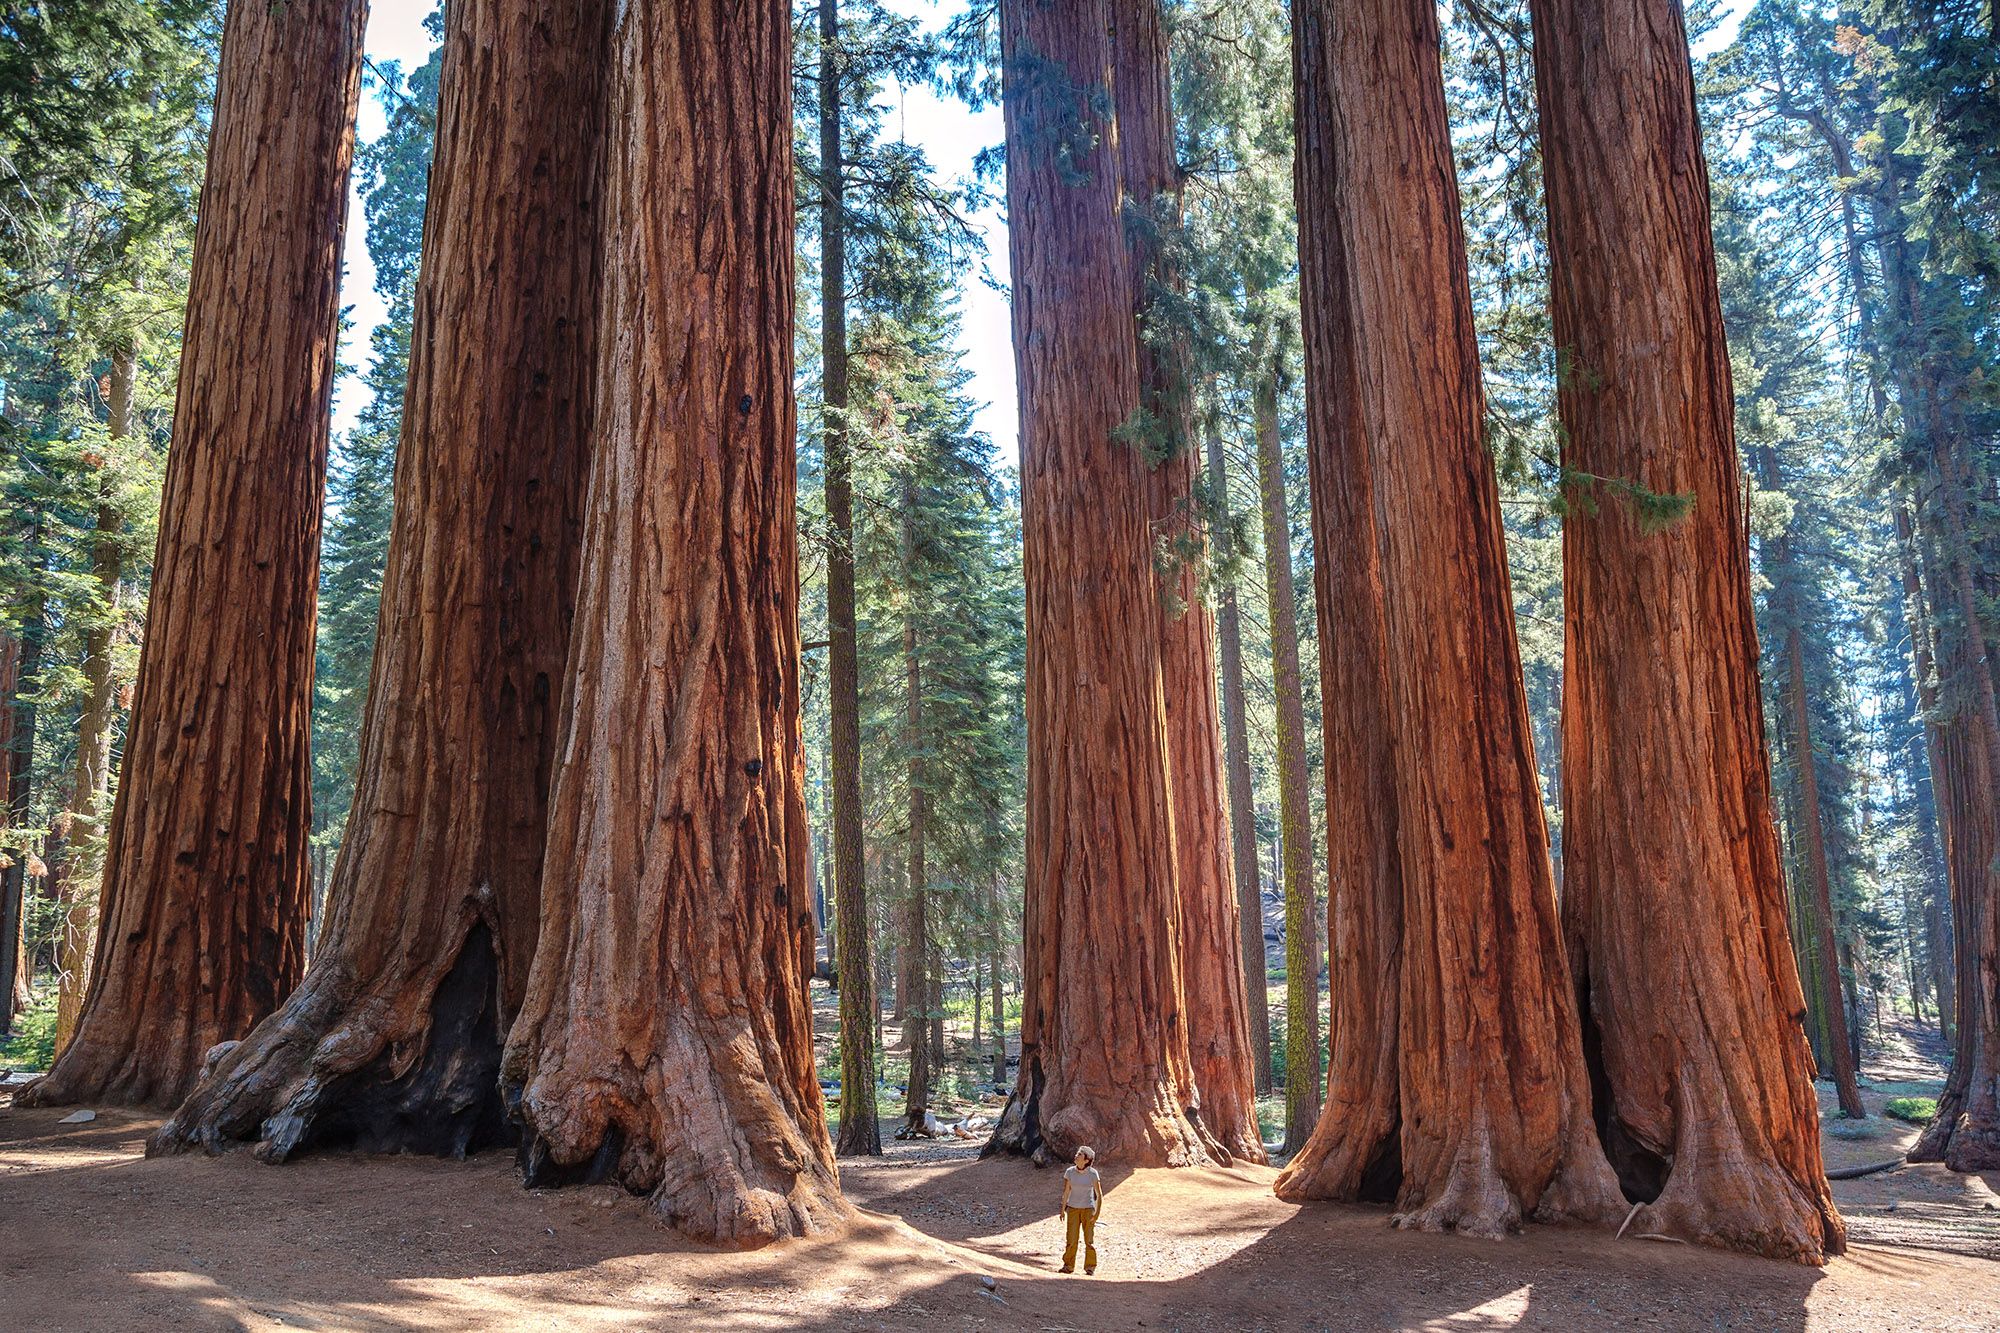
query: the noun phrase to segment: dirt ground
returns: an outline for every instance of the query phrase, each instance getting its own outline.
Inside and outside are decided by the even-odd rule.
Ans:
[[[41,1330],[355,1328],[1058,1330],[1117,1329],[1993,1329],[2000,1326],[2000,1262],[1889,1245],[1889,1201],[1916,1196],[1908,1169],[1837,1188],[1865,1243],[1823,1271],[1596,1232],[1535,1228],[1500,1243],[1392,1232],[1378,1208],[1285,1205],[1269,1193],[1269,1170],[1108,1173],[1097,1277],[1057,1275],[1059,1176],[1016,1161],[981,1162],[959,1143],[894,1144],[886,1160],[844,1166],[845,1186],[863,1212],[849,1233],[739,1255],[690,1246],[649,1221],[640,1202],[610,1187],[530,1192],[520,1188],[505,1154],[464,1161],[325,1155],[271,1168],[242,1153],[145,1161],[140,1152],[150,1120],[110,1111],[86,1125],[59,1126],[60,1111],[0,1110],[0,1327]],[[1993,1254],[2000,1213],[1984,1207],[1998,1181],[1932,1180],[1925,1168],[1914,1177],[1971,1232],[1969,1248]]]

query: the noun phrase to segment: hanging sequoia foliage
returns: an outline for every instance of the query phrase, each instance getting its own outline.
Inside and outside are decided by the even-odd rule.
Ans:
[[[1330,918],[1336,953],[1332,1084],[1319,1127],[1276,1186],[1286,1199],[1394,1197],[1399,1226],[1498,1235],[1524,1219],[1608,1219],[1623,1210],[1589,1116],[1590,1095],[1562,949],[1514,627],[1494,471],[1482,439],[1483,408],[1456,180],[1446,119],[1436,9],[1425,0],[1301,0],[1295,10],[1302,288],[1330,810],[1373,813],[1333,835],[1337,887]],[[1394,830],[1394,854],[1375,841]]]
[[[318,549],[335,356],[340,258],[359,86],[364,0],[274,6],[237,0],[226,19],[194,255],[148,620],[102,882],[100,931],[87,999],[74,1038],[45,1078],[21,1094],[24,1104],[101,1103],[171,1106],[193,1085],[209,1047],[241,1036],[285,998],[302,973],[309,908],[309,737]]]
[[[649,1196],[655,1213],[696,1238],[746,1246],[827,1228],[846,1217],[814,1067],[808,987],[812,954],[800,725],[793,376],[793,180],[789,11],[775,0],[635,0],[620,11],[612,44],[595,437],[565,712],[547,839],[540,938],[524,1005],[503,1054],[502,1087],[522,1126],[524,1175],[531,1185],[607,1179]]]
[[[988,1149],[1064,1157],[1086,1142],[1123,1165],[1176,1165],[1226,1159],[1227,1152],[1202,1124],[1191,1062],[1181,954],[1179,893],[1146,459],[1125,432],[1141,401],[1141,373],[1111,88],[1115,55],[1111,0],[1059,5],[1013,0],[1001,6],[1014,333],[1020,401],[1027,644],[1028,814],[1021,1067],[1016,1087]]]
[[[381,623],[352,811],[329,893],[330,919],[301,988],[222,1062],[154,1139],[159,1149],[255,1138],[270,1161],[317,1142],[459,1155],[510,1137],[495,1083],[502,1040],[520,1004],[536,941],[546,806],[575,582],[590,423],[600,91],[607,25],[601,10],[539,0],[467,0],[447,6],[437,139]]]
[[[1596,1120],[1627,1197],[1645,1201],[1635,1227],[1816,1264],[1842,1248],[1845,1235],[1821,1168],[1818,1112],[1774,824],[1728,355],[1717,284],[1707,178],[1679,0],[1532,0],[1565,472],[1564,579],[1567,631],[1563,684],[1564,920],[1597,1093]],[[1673,793],[1674,817],[1661,818],[1661,794]]]

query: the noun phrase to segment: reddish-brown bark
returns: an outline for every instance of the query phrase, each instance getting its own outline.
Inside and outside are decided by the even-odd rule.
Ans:
[[[510,1137],[495,1085],[501,1043],[520,1003],[536,942],[544,825],[575,584],[590,425],[598,161],[606,22],[601,9],[535,0],[463,0],[447,10],[436,144],[378,640],[348,831],[329,889],[330,917],[307,976],[288,1002],[229,1053],[154,1139],[156,1150],[260,1139],[260,1155],[275,1162],[317,1142],[457,1155]]]
[[[1201,1125],[1190,1058],[1181,961],[1177,866],[1146,459],[1120,435],[1142,398],[1112,94],[1114,48],[1111,0],[1061,4],[1006,0],[1000,14],[1006,84],[1007,185],[1020,408],[1027,630],[1028,811],[1020,1079],[988,1149],[1065,1156],[1085,1142],[1119,1165],[1187,1164],[1219,1158],[1225,1152]]]
[[[1483,400],[1440,60],[1437,11],[1427,0],[1300,0],[1294,11],[1302,281],[1316,538],[1323,557],[1322,610],[1357,609],[1356,622],[1323,621],[1330,810],[1360,827],[1336,838],[1335,871],[1360,870],[1356,884],[1335,889],[1332,937],[1357,955],[1338,954],[1337,972],[1367,971],[1336,984],[1334,1083],[1314,1137],[1277,1183],[1285,1198],[1350,1197],[1394,1190],[1400,1226],[1497,1235],[1526,1217],[1604,1219],[1618,1212],[1617,1187],[1597,1142],[1574,1005],[1564,963],[1513,620],[1496,485],[1482,439]],[[1356,758],[1386,758],[1387,792]],[[1395,859],[1370,841],[1394,818]],[[1393,990],[1393,1006],[1357,990]],[[1358,678],[1358,700],[1338,693]]]
[[[1937,780],[1940,809],[1946,813],[1957,983],[1957,1024],[1951,1070],[1938,1100],[1938,1113],[1909,1154],[1912,1161],[1937,1161],[1958,1172],[2000,1169],[2000,874],[1993,869],[2000,854],[2000,824],[1995,807],[1996,779],[1983,709],[1962,703],[1941,719]],[[1962,688],[1971,656],[1963,617],[1937,640],[1940,676]]]
[[[1817,1107],[1801,1020],[1805,1005],[1789,943],[1758,675],[1758,651],[1733,423],[1734,405],[1717,284],[1705,170],[1682,16],[1675,0],[1532,0],[1550,224],[1554,330],[1564,369],[1559,391],[1565,469],[1581,477],[1565,526],[1564,909],[1597,1082],[1597,1120],[1628,1197],[1645,1201],[1635,1227],[1817,1264],[1843,1247],[1845,1233],[1821,1170]],[[1685,519],[1655,530],[1618,487],[1692,497]],[[1810,835],[1819,810],[1809,784],[1803,814]]]
[[[1115,0],[1113,7],[1113,87],[1141,390],[1140,402],[1153,437],[1147,482],[1159,587],[1156,603],[1178,882],[1180,944],[1189,1050],[1203,1125],[1231,1156],[1254,1162],[1266,1160],[1255,1106],[1234,877],[1223,807],[1222,747],[1216,689],[1213,618],[1201,593],[1200,558],[1207,539],[1196,510],[1195,485],[1203,464],[1193,429],[1186,340],[1153,312],[1157,293],[1181,284],[1158,245],[1159,231],[1179,223],[1181,185],[1170,100],[1167,37],[1158,0]]]
[[[812,962],[799,706],[793,373],[793,183],[789,6],[774,0],[635,0],[620,9],[611,46],[595,438],[563,727],[547,839],[540,938],[525,1001],[503,1057],[502,1086],[524,1127],[523,1165],[530,1184],[607,1178],[648,1196],[657,1215],[695,1237],[745,1246],[826,1228],[846,1218],[815,1071],[807,987]]]
[[[236,0],[226,18],[146,630],[105,867],[97,960],[75,1040],[25,1099],[42,1105],[81,1101],[171,1106],[193,1085],[209,1047],[242,1035],[286,997],[303,971],[309,895],[310,779],[308,745],[319,536],[334,363],[340,259],[366,0],[323,0],[279,6]]]

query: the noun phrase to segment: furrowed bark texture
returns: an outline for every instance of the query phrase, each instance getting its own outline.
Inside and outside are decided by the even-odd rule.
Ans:
[[[1179,221],[1181,184],[1170,103],[1168,49],[1159,0],[1116,0],[1113,6],[1114,87],[1142,404],[1159,436],[1147,477],[1159,590],[1156,600],[1180,909],[1179,924],[1189,1049],[1203,1125],[1232,1157],[1260,1163],[1266,1160],[1256,1114],[1234,879],[1223,800],[1222,749],[1216,688],[1213,619],[1202,594],[1200,564],[1207,537],[1196,509],[1195,488],[1203,463],[1193,428],[1188,346],[1152,313],[1155,289],[1181,286],[1158,242],[1159,229]]]
[[[1845,1232],[1824,1178],[1801,989],[1789,942],[1758,674],[1758,650],[1733,422],[1734,408],[1686,35],[1676,0],[1532,0],[1550,224],[1554,336],[1567,365],[1559,387],[1565,468],[1597,477],[1592,502],[1576,502],[1564,526],[1566,637],[1563,713],[1564,909],[1597,1086],[1597,1122],[1628,1197],[1645,1201],[1634,1227],[1814,1264],[1842,1250]],[[1691,495],[1687,518],[1652,532],[1616,485],[1629,483],[1659,495]],[[1803,726],[1799,735],[1808,835],[1819,815]]]
[[[1260,1096],[1270,1093],[1272,1081],[1268,976],[1245,701],[1245,683],[1238,593],[1232,577],[1220,588],[1218,620],[1225,741],[1225,764],[1233,861],[1238,896],[1239,928],[1254,1092]],[[1219,428],[1211,423],[1207,452],[1210,489],[1215,496],[1220,527],[1228,524],[1227,483]]]
[[[1938,1101],[1938,1113],[1909,1154],[1912,1161],[1937,1161],[1956,1171],[2000,1170],[2000,913],[1994,866],[2000,854],[1994,807],[1995,780],[1982,710],[1960,703],[1941,726],[1940,802],[1950,812],[1948,852],[1955,929],[1958,1021],[1951,1070]],[[1938,639],[1942,678],[1961,683],[1969,663],[1963,621]]]
[[[1616,1186],[1590,1121],[1590,1094],[1563,956],[1511,607],[1495,479],[1481,439],[1483,406],[1434,10],[1427,0],[1308,0],[1294,9],[1304,303],[1316,522],[1331,582],[1369,614],[1379,605],[1381,631],[1326,621],[1330,809],[1375,833],[1380,816],[1353,755],[1373,746],[1387,751],[1400,883],[1401,948],[1383,953],[1395,875],[1367,860],[1362,881],[1335,894],[1334,939],[1364,938],[1362,978],[1337,985],[1335,1085],[1312,1141],[1278,1183],[1284,1197],[1351,1197],[1381,1188],[1392,1169],[1373,1088],[1338,1083],[1393,1051],[1395,1104],[1398,1225],[1497,1235],[1526,1217],[1605,1219],[1618,1211]],[[1378,670],[1385,737],[1355,726],[1339,688]],[[1356,985],[1394,990],[1396,1006],[1354,1004]],[[1342,660],[1362,651],[1381,655],[1361,672]],[[1333,860],[1343,874],[1361,857],[1343,846]],[[1334,524],[1357,510],[1373,511],[1374,523]]]
[[[872,1032],[875,1005],[862,827],[860,712],[853,539],[852,456],[847,434],[848,381],[845,180],[841,138],[844,110],[838,0],[819,0],[820,79],[821,265],[824,491],[828,525],[827,588],[832,836],[841,1092],[837,1145],[840,1155],[880,1155]]]
[[[1064,1157],[1088,1143],[1108,1161],[1132,1166],[1202,1163],[1225,1153],[1199,1122],[1184,1000],[1169,750],[1157,633],[1157,605],[1145,458],[1115,434],[1139,405],[1141,388],[1114,121],[1109,114],[1113,57],[1110,0],[1008,0],[1002,7],[1014,333],[1020,395],[1027,628],[1028,808],[1023,1010],[1019,1080],[988,1149]]]
[[[171,1106],[193,1085],[210,1046],[240,1037],[288,996],[303,970],[309,898],[310,773],[308,747],[319,539],[335,351],[338,282],[366,0],[308,0],[277,6],[240,0],[228,9],[192,270],[177,398],[145,637],[104,871],[97,959],[74,1042],[23,1099],[31,1104],[87,1102]]]
[[[156,1151],[253,1139],[270,1162],[316,1144],[457,1155],[512,1138],[495,1085],[501,1044],[520,1004],[536,942],[544,829],[577,567],[590,421],[601,74],[607,25],[602,9],[537,0],[466,0],[449,6],[434,161],[392,529],[354,805],[328,894],[330,916],[307,976],[287,1003],[233,1049],[153,1139]]]
[[[523,1126],[523,1171],[530,1185],[608,1178],[646,1196],[661,1219],[702,1240],[745,1246],[828,1228],[846,1218],[813,1062],[807,986],[812,962],[799,708],[793,375],[793,204],[789,8],[776,0],[634,0],[619,12],[612,43],[595,437],[562,736],[547,839],[540,938],[524,1004],[505,1051],[501,1083]]]

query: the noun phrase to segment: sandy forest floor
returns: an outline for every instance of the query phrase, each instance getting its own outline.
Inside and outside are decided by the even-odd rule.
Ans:
[[[64,1111],[11,1110],[0,1097],[0,1329],[715,1329],[945,1330],[1670,1329],[2000,1330],[2000,1175],[1960,1178],[1935,1167],[1906,1167],[1834,1185],[1855,1246],[1823,1271],[1591,1231],[1532,1227],[1502,1243],[1392,1232],[1381,1208],[1285,1205],[1270,1193],[1271,1170],[1122,1172],[1109,1163],[1097,1276],[1059,1276],[1058,1174],[1015,1161],[978,1162],[973,1143],[891,1142],[884,1160],[843,1164],[843,1183],[862,1214],[849,1233],[743,1255],[693,1247],[649,1221],[641,1202],[612,1187],[525,1192],[506,1153],[461,1162],[332,1154],[268,1168],[245,1154],[144,1160],[149,1118],[107,1110],[89,1124],[59,1125]],[[1898,1158],[1917,1130],[1879,1113],[1890,1096],[1933,1095],[1942,1076],[1936,1043],[1917,1029],[1889,1029],[1863,1070],[1867,1121],[1825,1121],[1829,1169]]]
[[[303,1328],[1032,1329],[1992,1329],[2000,1326],[2000,1262],[1906,1245],[1908,1238],[2000,1255],[1992,1179],[1966,1181],[1919,1167],[1836,1187],[1861,1243],[1824,1272],[1680,1246],[1615,1240],[1604,1232],[1534,1228],[1501,1243],[1395,1233],[1376,1209],[1286,1205],[1269,1194],[1269,1170],[1109,1173],[1097,1277],[1057,1275],[1056,1174],[1013,1161],[980,1162],[960,1144],[896,1144],[886,1160],[843,1168],[848,1191],[865,1212],[849,1234],[736,1255],[691,1247],[648,1221],[639,1202],[610,1187],[524,1192],[502,1153],[463,1162],[325,1155],[274,1169],[248,1157],[142,1159],[147,1118],[107,1111],[91,1124],[59,1126],[60,1111],[0,1110],[0,1326],[25,1329]],[[1920,1209],[1954,1219],[1946,1231],[1901,1216]]]

